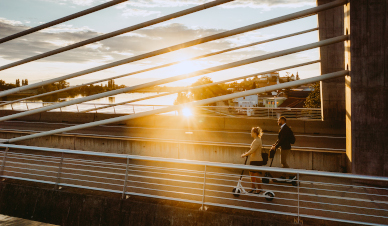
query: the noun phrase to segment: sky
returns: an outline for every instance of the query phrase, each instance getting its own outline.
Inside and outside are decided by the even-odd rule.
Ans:
[[[184,42],[259,22],[316,6],[316,0],[237,0],[222,5],[184,16],[85,46],[9,69],[0,71],[0,79],[13,84],[16,79],[28,79],[30,84],[80,71]],[[233,62],[318,41],[318,32],[316,31],[294,37],[259,45],[194,61],[185,61],[184,59],[284,35],[317,27],[317,16],[311,16],[305,18],[229,37],[127,64],[71,79],[67,81],[74,85],[123,74],[175,61],[183,61],[182,64],[135,75],[115,80],[117,84],[130,86]],[[208,2],[210,0],[131,0],[102,10],[8,42],[0,44],[0,65],[8,64],[29,57],[110,32],[137,24],[162,16]],[[0,0],[0,38],[4,37],[53,20],[106,2],[106,0]],[[319,59],[319,48],[205,75],[214,80],[218,81],[274,69],[313,60]],[[321,74],[319,64],[311,65],[279,72],[283,76],[286,72],[297,73],[303,79]],[[195,82],[199,77],[166,84],[170,86],[185,86]]]

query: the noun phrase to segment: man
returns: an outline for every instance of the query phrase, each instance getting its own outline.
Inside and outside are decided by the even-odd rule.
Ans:
[[[287,158],[291,151],[291,143],[294,143],[294,136],[292,130],[288,126],[286,123],[286,119],[284,116],[280,116],[278,120],[278,124],[280,127],[279,133],[278,135],[278,139],[275,144],[272,145],[271,150],[271,157],[273,157],[275,152],[276,152],[276,149],[280,147],[281,149],[281,163],[283,168],[289,168],[289,166],[287,162]],[[290,176],[290,180],[291,179],[295,176]],[[285,179],[285,177],[281,177],[281,179]]]

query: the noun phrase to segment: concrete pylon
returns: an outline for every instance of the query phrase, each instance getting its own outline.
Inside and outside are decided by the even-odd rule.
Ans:
[[[347,152],[351,165],[352,173],[359,174],[382,176],[388,177],[388,40],[388,0],[358,0],[356,1],[350,1],[350,57],[351,69],[350,76],[351,80],[347,79],[347,113],[348,121],[352,122],[347,124],[347,140],[351,134],[349,143],[347,143]]]
[[[339,123],[345,124],[345,78],[336,78],[321,82],[321,99],[322,117],[324,121],[335,121]],[[337,7],[335,8],[318,13],[319,39],[323,40],[334,37],[344,35],[344,7]],[[320,48],[321,68],[321,74],[324,74],[344,70],[345,66],[344,43],[338,43],[326,46]],[[317,5],[326,4],[335,0],[317,0]]]

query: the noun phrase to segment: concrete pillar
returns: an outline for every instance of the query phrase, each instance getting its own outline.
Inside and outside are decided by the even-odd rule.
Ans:
[[[351,79],[351,125],[346,129],[351,131],[351,149],[352,173],[369,175],[388,176],[388,86],[388,0],[359,0],[350,2],[350,27]]]
[[[327,80],[321,82],[321,98],[322,118],[326,121],[340,121],[345,123],[345,78],[337,78],[335,79]],[[323,40],[334,37],[344,35],[344,7],[337,7],[335,8],[318,13],[319,39]],[[321,68],[321,74],[324,74],[344,70],[344,43],[338,43],[326,46],[320,48]],[[322,5],[333,1],[335,0],[317,0],[317,5]]]

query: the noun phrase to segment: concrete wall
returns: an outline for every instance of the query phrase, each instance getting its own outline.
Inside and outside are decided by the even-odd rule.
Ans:
[[[351,68],[351,124],[348,128],[351,132],[352,173],[384,176],[388,176],[388,126],[387,122],[388,108],[388,1],[384,0],[358,0],[350,2]]]
[[[88,137],[55,135],[18,142],[15,144],[34,146],[70,149],[99,152],[105,152],[167,158],[186,159],[204,161],[229,163],[240,164],[244,164],[244,159],[240,158],[240,155],[249,149],[246,147],[234,147],[226,146],[204,145],[175,143],[127,140],[103,138],[93,137],[95,138]],[[345,153],[330,153],[299,151],[294,151],[288,158],[288,162],[291,168],[337,172],[344,172],[345,168]],[[14,133],[0,132],[0,138],[6,139],[26,135],[19,133]],[[277,152],[274,161],[273,166],[277,167],[281,167],[280,160],[280,152]]]
[[[76,190],[66,191],[40,188],[25,185],[0,182],[0,213],[11,216],[64,226],[82,225],[83,226],[93,225],[116,226],[120,225],[143,226],[168,226],[172,225],[199,226],[209,225],[220,226],[230,225],[237,226],[250,225],[273,226],[294,225],[294,217],[256,212],[251,212],[226,208],[210,207],[205,211],[199,211],[200,205],[146,198],[133,197],[123,200],[120,199],[121,194],[113,194],[99,193],[81,190]],[[319,220],[303,219],[303,225],[348,225],[338,223]]]
[[[264,131],[273,132],[278,132],[277,119],[255,118],[238,118],[224,117],[204,116],[192,117],[188,118],[179,116],[175,116],[155,115],[121,122],[116,124],[131,126],[162,128],[181,128],[198,129],[221,130],[249,130],[254,126],[260,126]],[[61,112],[43,112],[45,113],[36,114],[16,119],[16,120],[27,121],[55,122],[78,123],[84,123],[103,120],[114,117],[123,116],[118,114],[83,113]],[[345,124],[338,121],[302,120],[288,119],[286,124],[290,125],[295,133],[319,134],[344,135],[346,132]],[[16,111],[4,110],[0,110],[0,117],[17,113]]]
[[[342,77],[328,80],[321,81],[321,97],[322,117],[324,121],[340,121],[345,125],[345,79],[346,78]],[[344,35],[344,11],[343,7],[338,7],[318,13],[319,40],[323,40],[339,36]],[[344,70],[345,64],[344,44],[343,42],[321,47],[320,46],[321,73],[324,74]],[[333,1],[335,0],[317,0],[317,5],[322,5]]]

